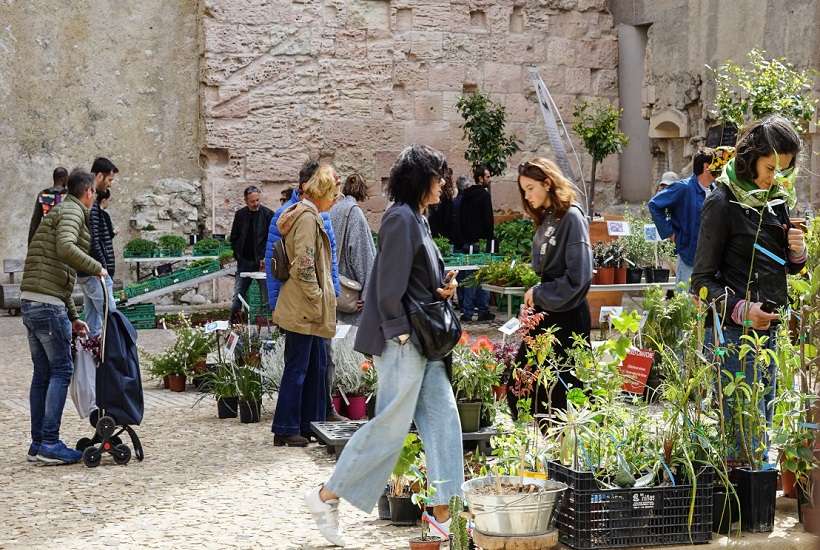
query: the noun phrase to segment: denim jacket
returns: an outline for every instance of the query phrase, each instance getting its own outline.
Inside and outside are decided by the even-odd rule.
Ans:
[[[689,266],[694,265],[702,208],[706,193],[699,183],[696,175],[692,174],[688,180],[679,180],[657,194],[647,204],[660,238],[667,239],[674,233],[676,253],[685,264]]]

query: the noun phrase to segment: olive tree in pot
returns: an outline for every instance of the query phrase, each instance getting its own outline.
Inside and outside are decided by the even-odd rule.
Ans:
[[[413,490],[414,480],[412,476],[413,468],[421,461],[422,451],[421,441],[416,434],[410,433],[406,437],[398,460],[388,481],[388,497],[391,523],[395,525],[414,525],[421,517],[419,509],[413,504],[411,497]]]
[[[623,246],[623,259],[626,266],[626,284],[632,284],[641,283],[644,267],[648,265],[648,260],[650,256],[650,245],[646,240],[643,232],[643,228],[646,221],[645,219],[628,216],[626,220],[630,226],[630,230],[629,234],[621,237],[620,240]]]

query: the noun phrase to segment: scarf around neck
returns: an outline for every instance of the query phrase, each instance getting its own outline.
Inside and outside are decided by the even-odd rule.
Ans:
[[[723,184],[732,191],[738,202],[742,204],[756,209],[760,209],[767,205],[768,201],[779,199],[785,202],[789,208],[793,208],[796,202],[796,198],[794,187],[787,189],[774,182],[771,187],[767,191],[760,188],[754,183],[740,178],[736,175],[735,166],[735,159],[733,158],[727,163],[717,181]]]

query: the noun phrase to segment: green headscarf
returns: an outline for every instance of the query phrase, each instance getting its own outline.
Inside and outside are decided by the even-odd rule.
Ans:
[[[796,168],[787,175],[775,176],[775,182],[767,191],[760,188],[754,183],[740,178],[736,175],[734,157],[726,165],[716,181],[729,187],[739,203],[761,210],[770,200],[781,199],[792,209],[796,203],[796,196],[794,186],[794,181],[796,174]]]

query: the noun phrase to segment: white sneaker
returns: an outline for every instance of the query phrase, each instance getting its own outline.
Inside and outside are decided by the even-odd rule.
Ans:
[[[339,524],[339,500],[337,499],[330,501],[322,501],[319,495],[321,488],[312,487],[304,495],[304,500],[307,507],[311,513],[321,534],[327,541],[336,546],[345,547],[345,542]]]

